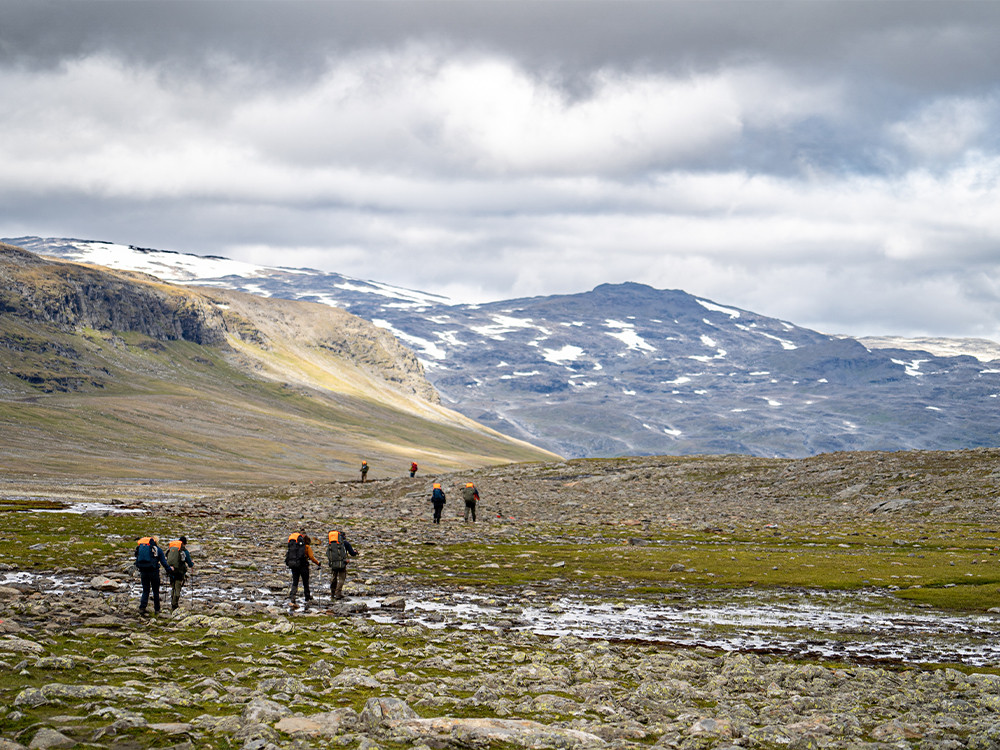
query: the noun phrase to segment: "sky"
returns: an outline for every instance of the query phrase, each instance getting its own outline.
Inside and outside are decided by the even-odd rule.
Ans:
[[[1000,341],[1000,15],[1000,2],[865,0],[634,2],[630,0],[377,0],[320,2],[219,0],[0,0],[0,236],[69,237],[228,257],[260,264],[316,268],[445,295],[466,302],[588,291],[598,284],[633,281],[686,292],[830,333],[983,337]]]

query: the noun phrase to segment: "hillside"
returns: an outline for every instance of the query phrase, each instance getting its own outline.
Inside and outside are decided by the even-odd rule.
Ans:
[[[311,479],[354,476],[363,457],[372,465],[372,477],[403,474],[412,459],[430,471],[551,457],[548,453],[505,437],[441,406],[415,357],[387,333],[343,311],[314,303],[262,298],[226,290],[182,288],[142,275],[44,259],[4,244],[0,248],[0,421],[4,434],[0,460],[10,471],[182,479]]]

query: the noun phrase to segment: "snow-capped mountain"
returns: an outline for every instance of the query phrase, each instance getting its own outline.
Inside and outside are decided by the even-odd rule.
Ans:
[[[18,238],[3,240],[40,254],[147,272],[178,283],[221,286],[264,295],[316,301],[339,307],[390,330],[417,354],[446,404],[491,427],[570,457],[637,454],[744,453],[795,457],[837,450],[896,449],[947,449],[1000,444],[1000,363],[984,363],[972,356],[944,356],[902,348],[867,348],[854,339],[831,336],[675,290],[657,290],[640,284],[602,285],[590,292],[470,305],[455,304],[439,296],[316,270],[262,267],[228,260],[88,241]]]

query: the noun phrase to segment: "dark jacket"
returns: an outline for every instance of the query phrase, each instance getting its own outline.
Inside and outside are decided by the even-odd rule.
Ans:
[[[150,545],[153,556],[153,561],[139,561],[139,546],[137,545],[135,552],[136,561],[135,566],[139,569],[156,569],[157,565],[162,566],[169,574],[174,572],[167,562],[163,552],[155,542],[151,542]]]
[[[435,488],[432,494],[431,501],[436,505],[444,505],[446,501],[446,497],[445,494],[441,488]]]

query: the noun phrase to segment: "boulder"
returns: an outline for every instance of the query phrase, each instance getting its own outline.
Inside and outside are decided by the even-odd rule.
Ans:
[[[252,700],[244,706],[241,715],[244,722],[251,724],[261,724],[274,722],[292,714],[291,710],[285,706],[274,701],[258,697]]]
[[[46,750],[49,748],[70,748],[77,745],[76,741],[51,728],[43,727],[36,732],[29,745],[29,750]]]
[[[391,720],[416,719],[419,715],[402,700],[390,697],[372,698],[368,699],[359,717],[360,722],[365,726],[373,730],[386,721]]]
[[[115,592],[127,588],[127,585],[121,583],[113,580],[105,576],[95,576],[89,581],[90,588],[97,591],[110,592]]]

